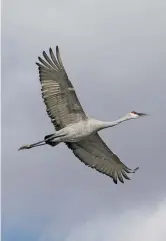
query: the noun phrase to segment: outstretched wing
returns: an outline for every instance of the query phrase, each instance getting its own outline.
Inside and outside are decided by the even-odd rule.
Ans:
[[[61,59],[59,49],[57,45],[56,50],[56,58],[51,48],[50,47],[49,52],[50,56],[47,55],[45,51],[43,51],[43,55],[44,59],[38,58],[41,63],[36,63],[38,66],[41,84],[42,96],[46,105],[46,109],[49,116],[56,130],[58,130],[64,127],[69,124],[75,123],[87,118],[81,105],[78,99],[75,91],[72,84],[69,79],[65,70]]]
[[[133,173],[139,168],[137,168],[133,170],[130,169],[122,163],[118,157],[111,151],[98,134],[94,134],[79,142],[75,143],[66,143],[68,147],[72,150],[76,157],[77,157],[86,165],[97,170],[98,171],[112,178],[113,178],[113,182],[117,184],[117,180],[118,178],[120,182],[124,183],[124,182],[123,178],[131,180],[130,179],[127,174],[128,173]]]

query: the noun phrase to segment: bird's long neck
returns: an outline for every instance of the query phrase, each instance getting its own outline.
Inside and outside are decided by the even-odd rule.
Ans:
[[[129,118],[125,116],[123,117],[122,117],[114,121],[107,122],[103,121],[101,121],[100,127],[101,125],[100,130],[103,129],[115,126],[125,121],[130,120],[130,118]]]

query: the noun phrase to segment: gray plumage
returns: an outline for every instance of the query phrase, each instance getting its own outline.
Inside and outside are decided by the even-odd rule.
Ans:
[[[56,48],[56,58],[51,48],[49,50],[50,57],[43,50],[43,59],[39,57],[40,63],[37,63],[39,71],[42,95],[44,102],[46,106],[46,110],[55,128],[56,132],[53,134],[46,136],[44,140],[30,145],[24,145],[18,150],[26,149],[47,144],[55,146],[63,141],[73,152],[75,156],[88,166],[112,178],[116,184],[118,180],[123,183],[124,179],[130,179],[126,173],[134,173],[138,168],[133,170],[124,165],[120,160],[108,147],[101,138],[98,133],[100,130],[117,125],[124,121],[137,118],[141,116],[145,116],[146,114],[133,111],[118,120],[110,122],[104,122],[88,117],[84,111],[77,97],[76,93],[72,84],[68,77],[62,62],[58,46]]]
[[[39,57],[39,61],[43,64],[37,63],[39,69],[40,81],[42,86],[41,91],[42,89],[42,96],[46,105],[48,114],[57,131],[58,130],[68,125],[73,123],[78,122],[87,118],[79,102],[72,84],[69,79],[64,68],[61,60],[59,51],[58,47],[56,48],[57,60],[55,57],[53,52],[51,48],[49,49],[51,60],[45,52],[43,52],[43,55],[46,61],[45,61]]]

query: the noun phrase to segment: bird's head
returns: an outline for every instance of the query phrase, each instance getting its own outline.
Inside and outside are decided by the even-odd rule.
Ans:
[[[139,117],[143,117],[148,115],[144,113],[140,113],[135,111],[131,111],[131,112],[127,114],[127,118],[130,119],[135,119]]]

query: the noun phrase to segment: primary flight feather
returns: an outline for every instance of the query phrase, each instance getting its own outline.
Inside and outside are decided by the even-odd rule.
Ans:
[[[130,179],[127,174],[130,173],[134,173],[138,168],[132,170],[122,163],[118,157],[111,151],[101,138],[98,133],[100,130],[117,125],[124,121],[137,118],[142,116],[146,116],[146,114],[133,111],[127,114],[123,117],[117,120],[110,122],[99,121],[86,115],[77,97],[76,93],[72,84],[68,77],[62,62],[58,46],[56,48],[56,57],[50,47],[49,52],[49,57],[45,51],[43,51],[43,58],[38,58],[41,63],[37,63],[39,72],[43,100],[46,106],[46,110],[56,130],[54,134],[45,136],[44,140],[29,145],[25,145],[19,148],[19,150],[28,149],[47,144],[53,146],[63,142],[71,149],[76,157],[82,162],[88,166],[112,178],[115,184],[118,180],[123,183],[124,179]]]

